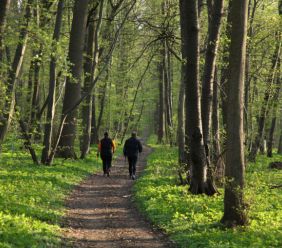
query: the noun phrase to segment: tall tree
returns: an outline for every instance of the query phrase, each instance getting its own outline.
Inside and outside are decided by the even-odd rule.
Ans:
[[[62,22],[64,2],[64,0],[60,0],[58,3],[56,19],[54,31],[53,36],[53,48],[54,52],[51,55],[50,67],[49,76],[49,86],[48,101],[46,121],[44,132],[43,144],[43,148],[41,158],[41,162],[44,164],[48,163],[48,159],[51,151],[52,139],[54,128],[53,126],[54,122],[55,106],[56,84],[56,66],[57,62],[55,53],[56,51],[56,42],[58,42],[60,37],[60,33]]]
[[[68,55],[71,66],[70,65],[71,76],[68,76],[66,82],[65,94],[63,102],[63,117],[66,112],[73,107],[76,102],[78,102],[81,97],[81,84],[80,84],[83,62],[83,50],[84,44],[88,5],[89,0],[85,0],[81,1],[77,0],[74,2],[73,17],[71,31],[70,36],[69,51]],[[60,148],[59,153],[60,156],[66,158],[77,158],[74,149],[74,145],[76,134],[77,108],[75,108],[71,113],[67,115],[61,135],[60,139],[59,148]]]
[[[246,44],[248,4],[248,0],[243,0],[241,1],[233,1],[231,11],[231,41],[229,59],[229,71],[228,84],[227,133],[227,144],[226,165],[225,172],[226,180],[224,200],[224,215],[222,219],[222,223],[229,227],[240,225],[245,225],[247,222],[247,217],[245,212],[244,191],[244,175],[245,171],[244,146],[243,115],[244,89],[245,64],[246,52]]]
[[[160,61],[158,65],[159,81],[159,95],[158,114],[158,143],[162,144],[164,140],[165,126],[165,115],[164,117],[165,111],[164,91],[164,68],[163,61]]]
[[[192,168],[191,169],[191,176],[190,191],[194,194],[199,194],[204,193],[211,195],[216,192],[213,186],[208,183],[207,174],[207,167],[205,151],[203,140],[201,114],[200,103],[199,80],[199,32],[198,9],[198,1],[190,1],[180,0],[180,16],[183,52],[182,56],[185,62],[185,66],[182,66],[183,72],[183,80],[185,85],[186,105],[186,111],[185,115],[186,121],[185,127],[186,143],[188,146]]]
[[[273,156],[272,151],[274,140],[274,133],[276,125],[277,118],[277,114],[279,106],[278,103],[279,103],[279,99],[281,88],[281,69],[280,56],[278,59],[278,63],[277,68],[278,66],[278,71],[275,82],[276,82],[275,87],[275,91],[273,96],[272,105],[272,119],[269,133],[267,145],[267,157],[271,157]]]
[[[103,0],[95,1],[94,11],[93,15],[89,22],[88,27],[88,31],[86,49],[86,55],[84,67],[84,71],[85,75],[84,80],[84,86],[83,90],[85,93],[89,91],[94,77],[98,62],[98,36],[101,22],[102,18],[103,4]],[[81,158],[84,158],[89,151],[90,147],[91,137],[92,110],[92,95],[86,96],[86,98],[82,108],[83,128],[83,132],[80,149],[81,151]],[[98,21],[96,20],[99,15]]]
[[[207,163],[210,164],[209,154],[210,138],[210,134],[212,110],[213,88],[216,62],[219,39],[221,20],[222,13],[223,9],[223,0],[208,0],[209,23],[208,30],[208,38],[205,59],[204,73],[203,77],[202,92],[201,105],[202,113],[203,135],[204,143],[206,151],[207,159]]]

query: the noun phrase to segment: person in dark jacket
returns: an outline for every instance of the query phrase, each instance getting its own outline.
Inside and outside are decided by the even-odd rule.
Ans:
[[[103,163],[103,168],[104,176],[109,176],[112,160],[113,153],[115,152],[115,145],[114,141],[110,138],[108,132],[105,132],[104,134],[104,138],[100,140],[98,147],[98,150],[97,157],[99,156],[99,152]]]
[[[136,176],[136,167],[138,156],[138,154],[142,152],[142,146],[141,142],[137,139],[137,135],[136,132],[132,132],[132,134],[131,138],[127,139],[124,145],[123,152],[124,156],[128,158],[129,170],[130,179],[135,180]]]

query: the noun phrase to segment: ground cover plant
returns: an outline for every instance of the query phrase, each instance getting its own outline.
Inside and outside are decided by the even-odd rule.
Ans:
[[[223,189],[219,189],[221,194],[213,196],[199,195],[195,196],[188,192],[188,186],[179,186],[176,172],[177,156],[177,149],[167,146],[153,145],[154,151],[149,157],[148,161],[148,165],[143,175],[136,183],[134,189],[135,201],[142,212],[147,215],[152,222],[167,232],[171,237],[180,247],[225,247],[282,247],[282,208],[281,204],[282,200],[281,188],[270,189],[270,186],[280,184],[282,180],[282,172],[278,170],[272,170],[268,168],[269,161],[282,161],[282,155],[275,155],[271,158],[259,156],[256,163],[248,163],[246,175],[246,199],[249,206],[248,213],[250,220],[249,225],[233,229],[226,229],[219,222],[223,215]]]
[[[101,162],[96,157],[96,152],[94,151],[84,160],[69,160],[57,159],[53,166],[40,166],[34,165],[27,154],[23,152],[13,152],[6,150],[1,154],[0,175],[0,247],[52,247],[59,245],[61,232],[60,223],[64,214],[64,200],[70,192],[72,188],[88,175],[96,171],[101,170]]]

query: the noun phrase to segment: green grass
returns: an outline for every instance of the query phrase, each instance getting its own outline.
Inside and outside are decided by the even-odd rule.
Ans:
[[[220,247],[224,248],[233,247],[253,247],[257,248],[274,247],[282,247],[282,189],[270,189],[269,186],[275,184],[281,184],[282,180],[282,172],[277,170],[271,170],[267,168],[270,161],[282,161],[282,156],[276,155],[270,159],[259,155],[256,163],[248,165],[246,177],[246,199],[250,206],[248,214],[250,219],[250,224],[246,227],[241,227],[234,229],[226,229],[219,223],[223,213],[223,189],[220,189],[221,195],[209,197],[204,195],[196,196],[189,194],[187,186],[178,186],[177,181],[175,165],[177,164],[177,149],[168,147],[154,145],[154,151],[150,156],[148,160],[148,164],[143,175],[136,183],[134,189],[135,201],[142,212],[147,215],[152,222],[163,229],[181,247]]]
[[[74,161],[70,160],[55,159],[54,166],[37,166],[32,164],[29,154],[21,152],[10,152],[7,150],[0,154],[0,247],[10,248],[33,247],[58,247],[60,242],[60,238],[61,229],[59,225],[64,213],[64,201],[66,197],[70,192],[74,185],[78,184],[81,180],[94,171],[101,170],[101,164],[97,162],[95,150],[87,159]]]

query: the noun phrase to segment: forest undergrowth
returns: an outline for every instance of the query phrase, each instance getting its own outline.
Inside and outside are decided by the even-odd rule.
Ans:
[[[65,160],[57,158],[53,166],[38,166],[33,164],[28,153],[6,146],[1,154],[0,175],[0,248],[25,247],[56,247],[60,244],[62,230],[60,225],[65,212],[64,201],[74,187],[91,173],[101,170],[101,162],[96,157],[96,152],[94,148],[92,152],[85,160]]]
[[[142,176],[135,185],[134,190],[135,200],[139,208],[150,220],[155,225],[162,229],[181,247],[220,247],[224,248],[233,247],[254,247],[258,248],[273,247],[282,247],[282,188],[278,188],[270,189],[271,186],[281,184],[282,178],[282,171],[269,169],[268,164],[272,161],[282,161],[282,156],[274,154],[273,158],[266,158],[266,156],[259,155],[256,163],[248,163],[246,170],[246,189],[245,193],[248,206],[248,214],[250,218],[250,222],[248,226],[231,229],[226,229],[219,223],[223,215],[223,188],[219,188],[220,194],[215,196],[197,195],[193,195],[188,192],[188,186],[180,186],[178,180],[176,168],[177,162],[177,148],[172,148],[168,146],[158,145],[151,139],[150,142],[155,151],[148,157],[148,164]]]

